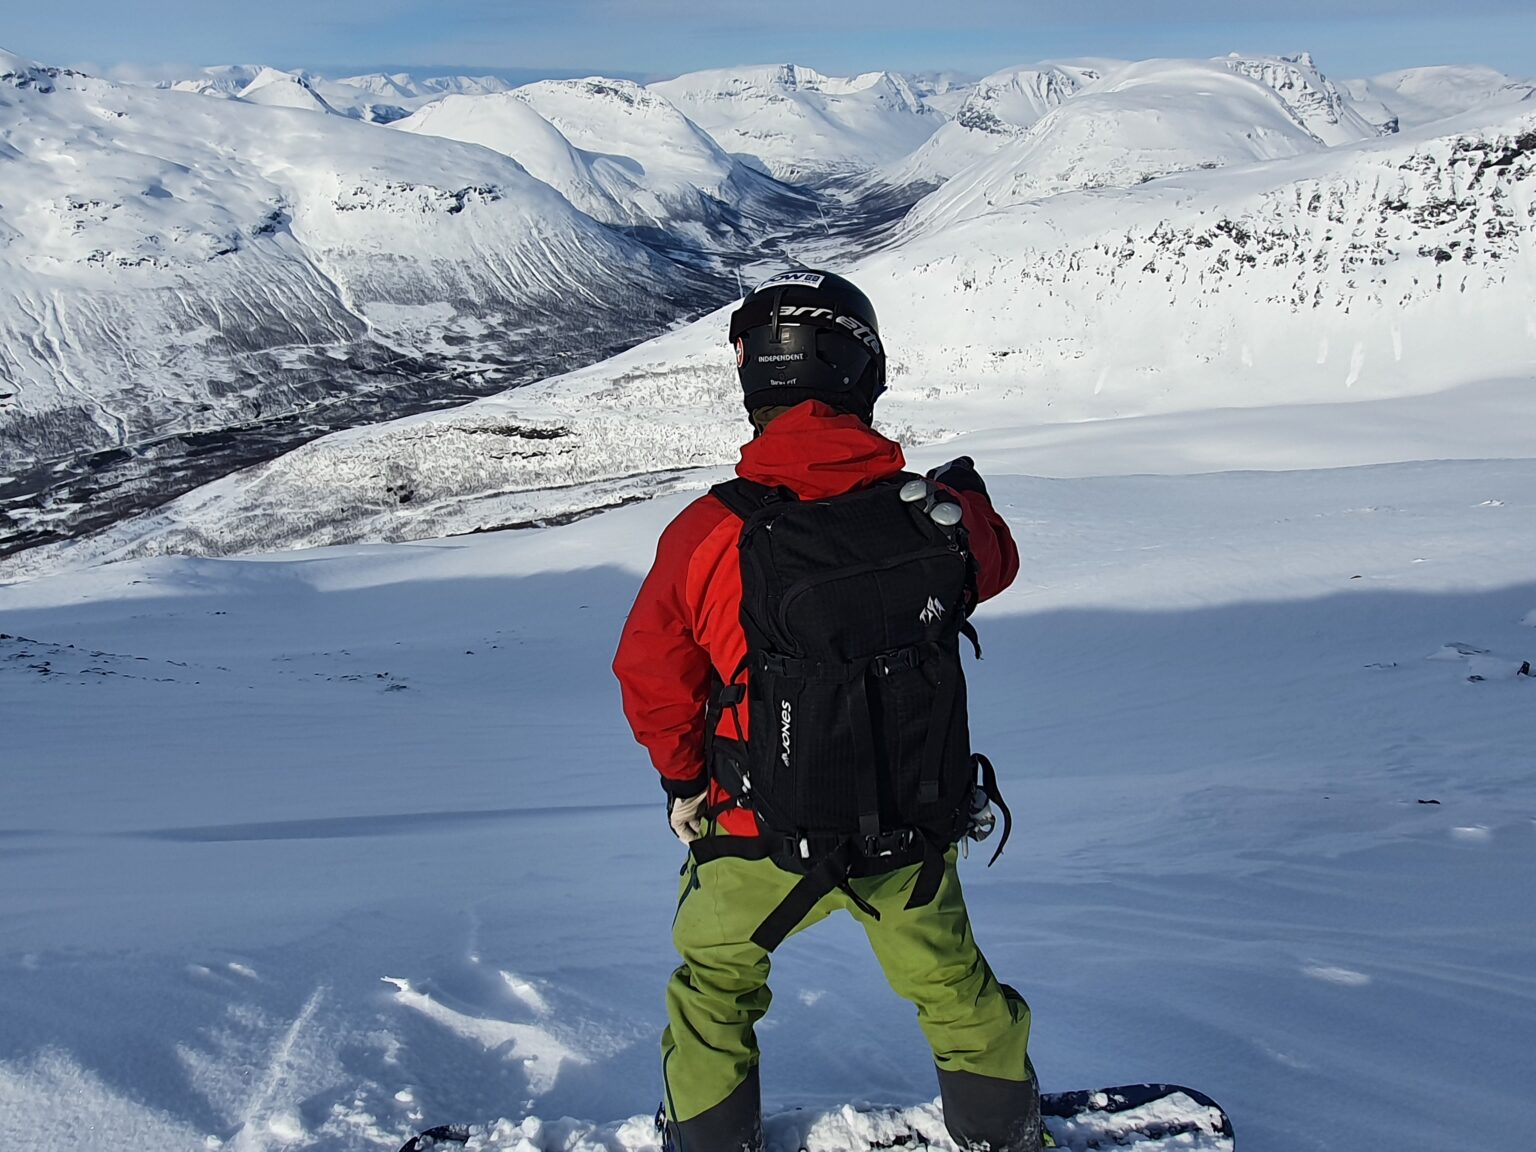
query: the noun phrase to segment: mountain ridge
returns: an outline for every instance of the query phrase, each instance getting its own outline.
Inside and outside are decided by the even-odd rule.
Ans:
[[[919,445],[981,430],[1281,406],[1395,404],[1479,380],[1528,372],[1532,336],[1509,303],[1536,295],[1536,278],[1523,255],[1536,240],[1536,113],[1536,109],[1474,113],[1448,125],[1228,170],[1197,171],[1124,189],[1090,189],[1009,207],[891,245],[846,270],[874,301],[892,358],[879,424],[905,443]],[[320,440],[250,473],[220,481],[139,522],[90,541],[0,566],[8,578],[112,558],[190,550],[215,554],[354,541],[414,539],[581,516],[601,507],[701,485],[735,457],[742,423],[721,311],[598,365],[454,410]],[[1495,391],[1474,421],[1504,419],[1505,393]],[[325,510],[317,519],[294,525],[279,513],[289,507]]]

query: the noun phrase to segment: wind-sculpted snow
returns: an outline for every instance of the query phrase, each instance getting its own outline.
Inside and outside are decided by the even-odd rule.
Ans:
[[[988,429],[1231,409],[1397,401],[1481,380],[1528,375],[1535,336],[1523,303],[1536,294],[1536,274],[1527,255],[1536,223],[1536,113],[1504,114],[1445,135],[1406,134],[1278,163],[1056,197],[914,235],[851,270],[877,306],[890,355],[892,389],[880,404],[880,425],[911,443]],[[108,558],[170,552],[225,553],[346,541],[414,539],[573,516],[658,491],[707,485],[713,468],[733,462],[745,426],[725,334],[726,313],[719,312],[602,364],[454,411],[330,437],[76,546],[35,550],[0,568],[12,578]],[[1066,466],[1075,474],[1103,467],[1087,457]],[[1457,455],[1449,436],[1430,453]],[[1242,467],[1240,452],[1210,466]]]
[[[800,66],[784,65],[702,71],[651,85],[730,152],[745,157],[779,179],[798,183],[862,174],[908,154],[941,126],[943,115],[926,106],[900,75],[878,71],[851,78],[830,77]]]
[[[399,389],[421,405],[414,381],[438,379],[449,396],[488,391],[536,366],[539,375],[611,352],[661,327],[697,301],[708,282],[596,223],[508,158],[457,143],[383,130],[336,116],[117,84],[6,58],[0,69],[0,380],[0,498],[29,506],[24,533],[80,509],[36,507],[50,470],[72,471],[88,454],[242,426],[259,428],[300,415],[319,432],[346,425],[360,398]],[[288,83],[275,73],[266,88]]]

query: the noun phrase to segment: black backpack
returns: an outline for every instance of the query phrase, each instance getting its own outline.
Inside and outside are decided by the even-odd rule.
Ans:
[[[820,500],[799,500],[792,491],[739,480],[717,485],[711,493],[743,520],[739,543],[746,656],[728,683],[716,683],[706,726],[710,774],[733,798],[732,805],[752,809],[763,831],[757,841],[715,837],[694,843],[696,861],[727,855],[767,858],[806,877],[753,937],[771,951],[825,893],[840,887],[866,912],[879,917],[850,887],[848,878],[923,863],[908,908],[931,902],[942,878],[944,852],[970,831],[977,782],[1008,819],[989,761],[971,753],[959,639],[964,635],[981,653],[967,616],[976,603],[975,569],[957,507],[935,503],[932,485],[903,472],[851,493]],[[734,714],[746,741],[720,735],[720,717]]]

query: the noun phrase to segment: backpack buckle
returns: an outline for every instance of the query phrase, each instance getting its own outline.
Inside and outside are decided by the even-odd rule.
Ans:
[[[914,829],[908,828],[863,838],[863,854],[867,857],[884,857],[907,851],[914,844],[917,833]]]
[[[875,674],[881,676],[888,676],[896,672],[916,668],[920,662],[917,651],[913,646],[880,654],[872,658],[871,667]]]

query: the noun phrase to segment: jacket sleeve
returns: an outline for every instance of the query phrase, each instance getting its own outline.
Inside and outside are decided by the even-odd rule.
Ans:
[[[624,627],[612,668],[621,686],[624,711],[637,741],[646,748],[668,794],[681,797],[695,795],[705,789],[704,732],[712,666],[708,653],[698,640],[686,594],[687,573],[695,548],[726,512],[716,501],[704,499],[690,506],[663,532],[652,569],[644,581]]]
[[[964,509],[963,521],[968,532],[970,550],[977,563],[978,599],[985,601],[999,594],[1013,583],[1019,569],[1019,555],[1008,525],[992,506],[989,496],[985,492],[964,491],[957,493]]]

